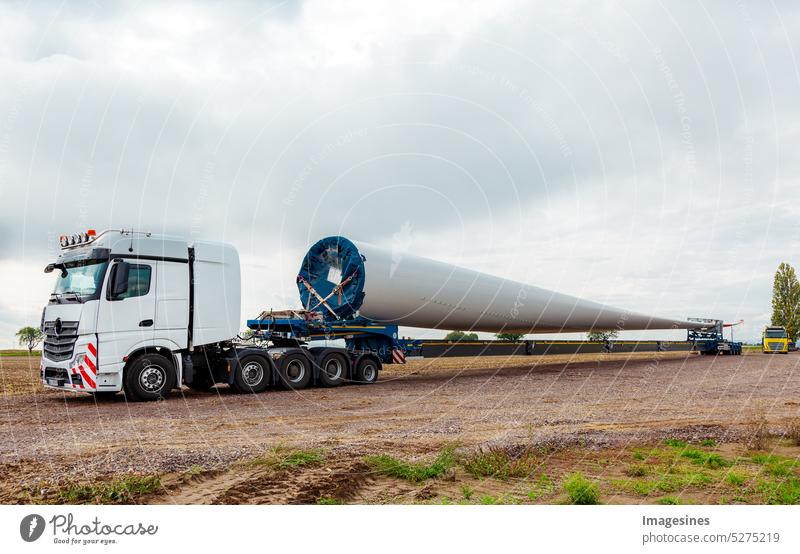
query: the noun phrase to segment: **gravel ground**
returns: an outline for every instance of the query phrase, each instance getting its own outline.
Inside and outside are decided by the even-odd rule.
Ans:
[[[302,448],[322,447],[338,456],[386,453],[413,455],[428,453],[452,442],[469,449],[492,444],[610,445],[647,443],[668,436],[712,436],[720,440],[734,440],[757,413],[763,413],[777,432],[800,414],[800,354],[705,357],[683,353],[528,357],[467,358],[415,361],[403,366],[387,366],[377,384],[295,392],[273,391],[258,395],[239,396],[222,387],[209,393],[179,392],[159,403],[127,403],[120,394],[114,401],[96,402],[92,396],[45,391],[36,382],[37,358],[0,358],[3,396],[0,415],[0,498],[8,498],[23,480],[58,477],[86,479],[128,472],[180,472],[195,464],[218,469],[280,445]]]

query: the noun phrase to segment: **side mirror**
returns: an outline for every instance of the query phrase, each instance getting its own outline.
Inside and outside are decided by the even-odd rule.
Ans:
[[[43,273],[51,273],[55,269],[60,269],[62,278],[66,278],[68,276],[68,272],[64,264],[57,264],[51,263],[46,266]]]
[[[109,299],[114,300],[119,299],[118,297],[127,292],[130,267],[130,264],[126,262],[120,262],[113,265],[109,281]]]

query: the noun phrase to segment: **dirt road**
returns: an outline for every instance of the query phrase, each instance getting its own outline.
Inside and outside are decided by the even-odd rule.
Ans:
[[[500,445],[550,445],[600,448],[652,443],[667,437],[736,440],[756,409],[764,413],[772,429],[779,431],[800,414],[800,354],[777,356],[706,357],[676,353],[580,356],[443,359],[387,367],[376,385],[307,390],[298,392],[272,391],[259,395],[239,396],[222,387],[206,394],[184,390],[159,403],[127,403],[121,395],[114,400],[97,402],[92,396],[45,391],[35,382],[39,359],[1,358],[3,396],[0,408],[0,501],[18,501],[21,482],[30,490],[43,481],[108,479],[120,474],[179,474],[201,466],[204,472],[215,472],[271,451],[276,447],[323,450],[341,471],[357,473],[365,455],[392,454],[412,458],[436,452],[450,443],[466,449]],[[203,501],[193,497],[175,497],[173,501]],[[330,466],[319,469],[322,478],[332,470]]]

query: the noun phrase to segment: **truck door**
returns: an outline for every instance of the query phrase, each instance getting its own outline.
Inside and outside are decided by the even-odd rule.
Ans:
[[[101,298],[98,314],[98,362],[101,368],[105,364],[109,366],[122,363],[122,358],[135,347],[145,345],[154,339],[154,325],[156,314],[156,262],[142,260],[114,261],[109,269],[104,295]]]

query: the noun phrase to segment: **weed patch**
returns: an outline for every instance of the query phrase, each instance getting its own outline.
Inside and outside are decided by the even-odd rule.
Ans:
[[[55,503],[66,504],[130,504],[136,496],[156,492],[161,489],[161,482],[159,477],[154,475],[148,476],[141,476],[131,475],[113,481],[72,486],[59,491],[56,496]]]
[[[532,474],[538,465],[537,460],[531,452],[527,451],[515,456],[510,454],[508,450],[499,447],[495,447],[474,454],[461,460],[461,464],[467,472],[476,477],[492,477],[503,480],[519,477],[526,477]]]
[[[407,462],[388,455],[372,456],[366,458],[365,461],[376,471],[386,476],[403,479],[415,483],[438,477],[455,465],[455,456],[451,448],[441,452],[433,462],[428,464]]]
[[[598,503],[599,495],[599,488],[597,484],[586,479],[580,472],[568,475],[563,482],[563,487],[567,495],[569,504],[584,505],[593,505]]]

